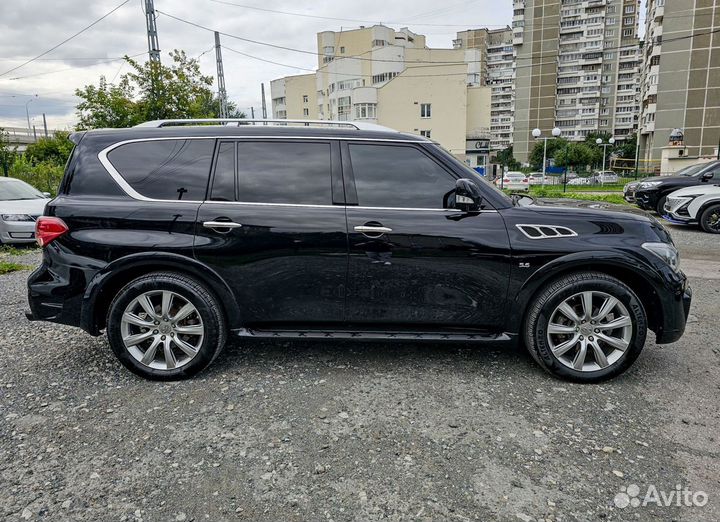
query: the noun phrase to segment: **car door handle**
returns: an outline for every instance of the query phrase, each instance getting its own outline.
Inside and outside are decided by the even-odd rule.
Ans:
[[[374,226],[362,225],[360,226],[355,226],[354,229],[357,232],[363,233],[378,234],[388,233],[392,232],[392,228],[381,226]]]
[[[240,228],[243,226],[242,224],[230,221],[207,221],[203,222],[203,226],[210,229],[221,228],[229,229]]]

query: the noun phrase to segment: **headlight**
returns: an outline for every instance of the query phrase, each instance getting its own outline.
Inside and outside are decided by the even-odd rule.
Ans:
[[[675,272],[679,271],[680,265],[680,258],[677,249],[672,245],[668,243],[651,242],[642,244],[642,248],[654,254],[659,257],[669,265]]]
[[[663,183],[662,181],[647,181],[649,182],[644,182],[640,183],[639,188],[641,189],[645,189],[657,187]]]
[[[33,219],[30,215],[24,214],[2,214],[0,217],[5,221],[22,222],[29,221],[33,221]]]

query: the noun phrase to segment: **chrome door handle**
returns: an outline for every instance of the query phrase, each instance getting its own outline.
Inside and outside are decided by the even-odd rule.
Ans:
[[[212,228],[210,229],[219,228],[225,228],[229,229],[240,228],[244,225],[229,221],[207,221],[202,223],[205,228]]]
[[[379,234],[388,233],[392,232],[392,229],[388,227],[378,226],[371,226],[364,225],[360,226],[355,226],[354,229],[357,232],[364,233]]]

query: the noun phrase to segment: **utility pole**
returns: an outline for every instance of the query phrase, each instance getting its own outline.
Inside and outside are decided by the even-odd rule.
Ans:
[[[261,87],[262,105],[262,115],[263,119],[267,119],[267,114],[266,101],[265,94],[264,83],[261,83]]]
[[[42,115],[43,117],[43,119],[44,135],[46,139],[48,136],[48,131],[46,118],[46,114],[44,113]]]
[[[149,58],[151,62],[160,63],[160,51],[159,44],[156,21],[156,15],[154,7],[154,0],[145,0],[145,10],[147,30],[148,48]]]
[[[251,119],[255,119],[254,107],[250,107],[251,111]]]
[[[214,33],[216,57],[217,73],[218,94],[220,106],[220,118],[228,118],[227,96],[226,92],[222,57],[219,32],[215,31]]]

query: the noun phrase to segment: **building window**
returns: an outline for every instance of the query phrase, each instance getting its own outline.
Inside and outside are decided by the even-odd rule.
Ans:
[[[305,116],[309,116],[309,110],[308,108],[304,108],[303,111],[303,115]]]
[[[355,119],[376,119],[376,104],[372,103],[361,103],[359,104],[355,104]]]
[[[423,103],[422,105],[421,103],[420,110],[421,118],[431,118],[431,104],[427,103]]]
[[[303,103],[308,103],[309,99],[308,95],[303,95]]]
[[[345,53],[345,48],[346,47],[342,46],[340,48],[340,53],[343,54]]]
[[[420,135],[426,138],[430,139],[431,137],[431,130],[421,130],[420,133]]]

